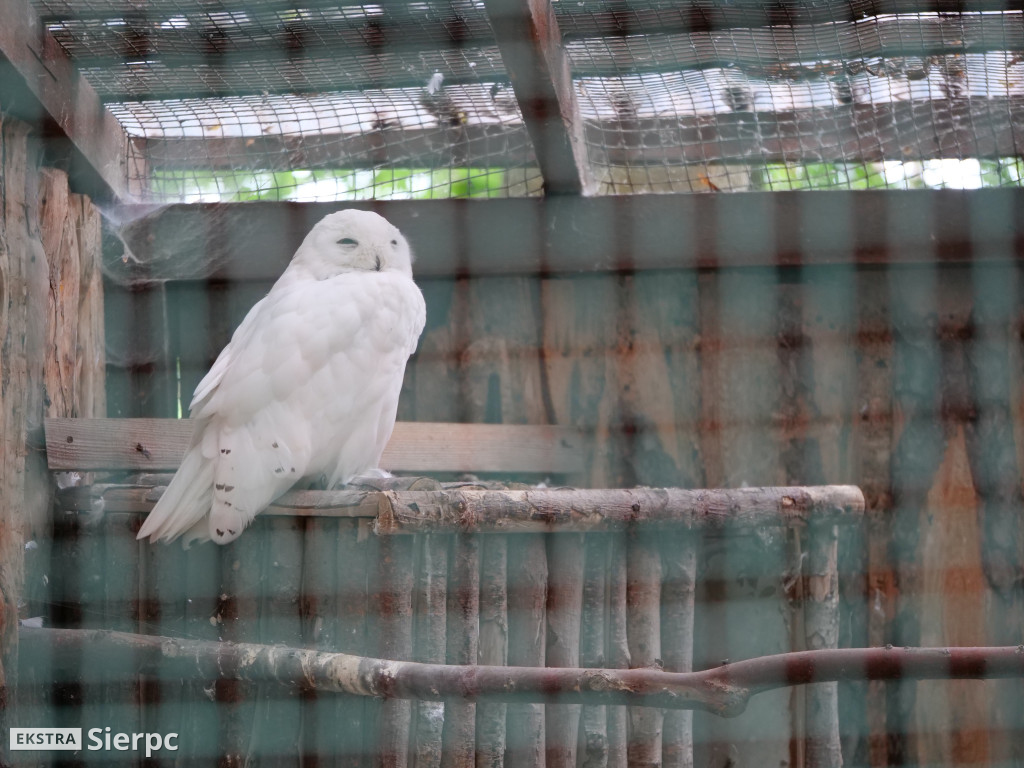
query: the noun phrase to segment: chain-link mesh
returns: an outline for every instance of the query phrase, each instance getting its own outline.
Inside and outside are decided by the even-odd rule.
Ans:
[[[602,193],[776,189],[1019,185],[1024,175],[1021,141],[1024,112],[1024,16],[1016,4],[981,0],[940,7],[910,0],[763,3],[650,0],[552,1],[571,67],[590,166]],[[483,2],[476,0],[369,3],[269,0],[211,4],[198,0],[34,0],[48,27],[133,138],[133,188],[153,200],[340,199],[522,196],[542,193],[543,179],[530,142],[532,107],[525,121]]]

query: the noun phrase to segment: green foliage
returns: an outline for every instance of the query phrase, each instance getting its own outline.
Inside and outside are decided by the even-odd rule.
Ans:
[[[838,163],[771,163],[752,170],[751,176],[753,188],[765,190],[849,189],[894,188],[898,189],[965,188],[1020,186],[1024,183],[1024,160],[1016,158],[991,160],[941,160],[850,164]]]
[[[484,198],[505,196],[508,184],[506,171],[500,169],[453,168],[449,169],[392,169],[372,171],[336,170],[300,170],[276,172],[186,170],[153,172],[152,183],[153,194],[161,198],[178,198],[190,201],[243,202],[262,200],[346,200]]]

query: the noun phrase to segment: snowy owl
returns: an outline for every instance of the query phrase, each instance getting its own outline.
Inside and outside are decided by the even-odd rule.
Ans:
[[[138,538],[169,542],[182,535],[186,546],[196,540],[225,544],[237,538],[258,513],[300,480],[326,477],[330,488],[376,467],[393,430],[406,361],[414,350],[425,323],[425,301],[412,278],[411,251],[400,231],[373,212],[346,210],[328,215],[313,227],[270,292],[251,309],[196,390],[190,407],[195,426],[192,441],[175,476],[139,531]]]

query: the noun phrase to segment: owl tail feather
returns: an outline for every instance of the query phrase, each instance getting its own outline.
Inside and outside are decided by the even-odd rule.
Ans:
[[[151,541],[172,541],[191,529],[210,512],[213,494],[214,470],[213,463],[203,458],[199,445],[195,446],[186,453],[181,465],[162,496],[147,517],[137,536],[139,540],[150,537]]]

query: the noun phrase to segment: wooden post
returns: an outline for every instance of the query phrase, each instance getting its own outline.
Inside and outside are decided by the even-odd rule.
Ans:
[[[99,214],[86,197],[70,194],[65,172],[38,168],[38,156],[27,125],[0,112],[0,369],[0,625],[0,726],[3,730],[17,722],[15,695],[19,609],[39,615],[51,598],[48,578],[53,526],[50,514],[53,486],[40,445],[45,416],[105,416],[103,355],[102,288],[100,273]],[[0,763],[6,763],[7,739],[0,746]],[[34,545],[27,560],[25,544],[31,540]]]
[[[549,535],[548,542],[549,580],[547,599],[547,634],[546,665],[553,667],[578,667],[580,663],[580,639],[583,597],[584,539],[583,534],[563,533]],[[547,707],[546,716],[547,743],[545,768],[575,768],[580,715],[579,705],[554,704]]]
[[[447,615],[448,547],[450,536],[428,534],[419,539],[420,555],[420,569],[415,597],[416,629],[415,657],[417,661],[432,663],[444,663],[446,659]],[[446,715],[444,702],[422,701],[416,703],[414,738],[414,768],[437,768],[441,765],[443,729]]]
[[[661,586],[663,571],[659,548],[650,533],[630,534],[627,543],[627,632],[631,668],[658,667],[661,663]],[[662,763],[663,712],[651,709],[631,708],[629,712],[629,739],[627,745],[627,764],[629,768],[659,768]]]
[[[699,539],[692,534],[680,533],[668,537],[662,556],[664,574],[663,601],[662,648],[665,670],[672,672],[688,672],[692,670],[693,656],[695,593],[697,574],[697,546]],[[692,713],[686,711],[666,712],[664,728],[663,763],[666,768],[694,768],[693,751]]]
[[[806,648],[810,650],[833,649],[838,647],[839,625],[839,596],[837,559],[838,547],[838,530],[836,524],[810,525],[806,570],[807,585],[804,596],[804,623]],[[840,768],[843,764],[839,734],[838,685],[834,682],[809,685],[806,697],[806,727],[807,733],[806,764],[808,768]]]
[[[628,573],[625,534],[611,534],[608,558],[608,635],[607,662],[612,668],[625,669],[632,667],[627,632],[627,577]],[[625,768],[627,761],[627,713],[623,706],[608,707],[608,763],[611,768]]]
[[[480,622],[479,661],[483,665],[507,666],[509,650],[508,591],[507,585],[508,563],[508,542],[505,536],[486,536],[483,541],[483,553],[481,559]],[[506,723],[507,707],[506,703],[484,702],[477,705],[476,768],[503,768],[507,737]]]
[[[412,657],[413,537],[389,537],[381,540],[378,562],[378,582],[377,608],[379,612],[379,654],[386,659],[404,660]],[[378,768],[405,768],[408,764],[408,750],[411,722],[411,702],[388,698],[381,706],[379,740],[375,763]]]
[[[17,721],[13,691],[16,681],[18,642],[17,631],[19,599],[23,589],[24,531],[26,520],[26,461],[30,453],[26,428],[31,408],[38,403],[42,388],[41,332],[45,326],[46,296],[45,259],[36,259],[43,254],[40,246],[31,244],[27,216],[27,177],[30,165],[27,126],[0,115],[0,158],[3,183],[0,187],[0,384],[0,436],[3,452],[0,456],[0,723],[4,731]],[[0,762],[6,762],[7,739],[0,743]],[[13,298],[27,294],[36,301]]]
[[[528,534],[514,537],[509,541],[508,562],[509,592],[509,644],[508,663],[512,666],[543,666],[545,657],[545,612],[548,566],[543,535]],[[544,704],[513,704],[508,706],[506,765],[510,768],[544,768],[545,724]]]
[[[579,662],[582,667],[603,667],[606,662],[606,633],[607,571],[608,535],[595,533],[585,536],[584,570]],[[582,768],[608,768],[608,735],[607,706],[586,706],[582,709],[580,727],[583,733],[580,740],[583,751],[579,761]]]
[[[480,537],[474,534],[456,534],[453,543],[450,577],[451,585],[448,596],[447,659],[449,664],[477,664],[479,647]],[[445,704],[444,739],[441,768],[473,768],[475,763],[476,721],[476,704],[459,699],[450,699]]]

